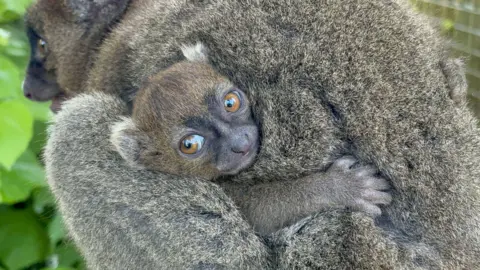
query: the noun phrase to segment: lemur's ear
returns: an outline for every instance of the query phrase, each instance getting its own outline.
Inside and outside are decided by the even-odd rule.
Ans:
[[[457,104],[462,104],[467,102],[467,95],[468,85],[465,73],[465,65],[463,59],[448,59],[440,62],[440,66],[445,77],[449,91],[450,98]]]
[[[136,127],[132,119],[133,118],[125,117],[120,121],[116,123],[112,126],[112,131],[110,139],[111,142],[120,155],[125,159],[130,166],[135,167],[142,168],[143,166],[139,162],[141,159],[142,152],[145,148],[144,145],[148,145],[149,139],[147,135]]]

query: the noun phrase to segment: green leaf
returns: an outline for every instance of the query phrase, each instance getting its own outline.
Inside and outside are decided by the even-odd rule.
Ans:
[[[50,238],[50,243],[51,241],[52,245],[56,245],[60,240],[64,238],[66,234],[65,231],[63,222],[61,216],[57,213],[54,218],[52,220],[48,225],[48,234]]]
[[[56,268],[52,268],[48,267],[50,268],[41,268],[41,270],[75,270],[75,268],[63,267]]]
[[[0,46],[0,52],[10,59],[20,69],[22,74],[29,59],[28,58],[30,51],[30,47],[24,28],[25,28],[22,21],[17,22],[5,25],[1,25],[3,29],[9,32],[10,35],[8,45],[9,46],[3,47]]]
[[[0,103],[0,144],[0,165],[3,165],[7,170],[11,169],[12,165],[25,150],[33,134],[33,118],[30,112],[26,106],[20,102],[16,101],[8,101],[6,102]]]
[[[5,47],[9,44],[9,40],[11,35],[10,32],[4,29],[0,28],[0,46]]]
[[[8,1],[2,1],[0,7],[0,11],[3,13],[0,13],[0,22],[6,22],[18,19],[19,18],[25,13],[26,9],[30,3],[32,1],[28,0],[10,0]]]
[[[2,188],[2,172],[0,169],[0,191]],[[0,192],[0,204],[3,200],[3,198]]]
[[[0,100],[6,98],[14,98],[20,96],[20,89],[22,81],[21,80],[21,76],[18,68],[15,64],[5,57],[0,55],[0,84],[2,88],[0,92]]]
[[[2,185],[0,191],[3,203],[12,204],[21,202],[28,198],[33,190],[36,188],[47,186],[45,179],[45,173],[43,168],[39,163],[33,151],[27,150],[19,159],[15,164],[10,171],[2,171]]]
[[[442,21],[442,29],[445,31],[449,31],[454,29],[454,26],[455,24],[452,20],[446,19]]]
[[[49,107],[51,103],[52,102],[45,102],[39,103],[41,102],[35,102],[31,101],[26,98],[22,98],[23,103],[28,107],[35,120],[43,121],[44,122],[49,121],[52,117],[53,113],[51,111]]]
[[[65,242],[58,246],[55,252],[58,256],[59,260],[58,266],[61,267],[74,267],[74,266],[82,261],[82,257],[79,254],[79,253],[75,247],[71,242],[67,241],[65,241]]]
[[[22,41],[16,40],[11,39],[8,46],[5,49],[5,54],[6,54],[11,57],[16,57],[16,58],[20,57],[26,59],[29,54],[28,48],[26,43]],[[17,66],[24,66],[25,63],[22,63]],[[26,62],[25,60],[22,62]]]
[[[44,187],[36,189],[35,189],[32,195],[33,199],[33,209],[36,214],[40,214],[44,212],[45,208],[51,206],[53,207],[55,204],[55,200],[48,187]]]
[[[38,156],[42,151],[44,147],[47,140],[47,130],[46,132],[47,126],[48,126],[46,122],[40,121],[35,121],[34,123],[33,132],[33,136],[28,147],[28,149],[32,150],[33,153]]]
[[[81,263],[78,264],[80,265],[76,266],[77,270],[88,270],[86,264],[84,260],[83,259]]]
[[[38,262],[45,260],[49,249],[49,242],[47,234],[43,227],[37,220],[34,214],[28,210],[16,210],[9,208],[0,208],[0,260],[2,264],[11,270],[21,269]]]

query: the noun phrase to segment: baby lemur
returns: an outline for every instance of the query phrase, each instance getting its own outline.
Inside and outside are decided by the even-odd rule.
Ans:
[[[254,121],[246,94],[207,64],[205,49],[198,43],[195,47],[184,47],[183,52],[188,61],[179,62],[151,77],[145,87],[139,90],[135,99],[131,118],[126,118],[114,125],[111,140],[122,157],[133,166],[179,175],[197,177],[210,180],[227,175],[236,175],[239,171],[247,169],[255,161],[260,145],[260,137],[258,125]],[[293,182],[293,186],[285,183],[273,184],[266,194],[246,193],[242,200],[251,200],[261,204],[263,209],[272,210],[259,216],[247,213],[243,213],[255,229],[262,234],[270,233],[286,224],[327,208],[349,207],[357,210],[361,210],[375,216],[381,213],[380,208],[375,204],[388,204],[392,197],[382,190],[389,189],[386,180],[374,176],[376,170],[369,166],[354,168],[355,160],[351,157],[345,157],[338,160],[325,172],[316,173]],[[286,200],[291,197],[295,199],[286,207],[276,203],[278,196]]]

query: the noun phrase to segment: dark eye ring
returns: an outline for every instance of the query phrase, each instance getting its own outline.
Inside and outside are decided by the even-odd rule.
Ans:
[[[237,91],[230,91],[230,92],[226,94],[223,101],[224,103],[224,107],[227,112],[232,112],[230,113],[237,112],[241,107],[242,103],[240,93]]]
[[[191,155],[198,153],[202,148],[206,139],[203,136],[195,134],[194,134],[183,137],[182,140],[181,138],[179,149],[180,147],[180,151],[184,154]]]
[[[47,42],[43,39],[39,38],[37,42],[37,49],[39,53],[41,56],[45,56],[48,51]]]

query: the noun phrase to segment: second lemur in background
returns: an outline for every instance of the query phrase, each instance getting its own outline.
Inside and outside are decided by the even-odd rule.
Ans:
[[[260,146],[259,125],[254,121],[246,94],[208,65],[205,49],[201,44],[190,47],[184,47],[183,52],[188,61],[179,62],[151,77],[144,88],[139,90],[134,102],[132,118],[125,118],[114,126],[111,140],[119,153],[130,165],[177,175],[196,177],[208,180],[213,180],[219,177],[236,175],[254,163]],[[376,169],[370,166],[354,167],[356,160],[351,157],[339,158],[326,172],[319,172],[289,183],[270,183],[268,189],[261,193],[248,191],[242,196],[238,206],[249,205],[248,201],[255,202],[259,209],[269,209],[260,215],[249,212],[251,208],[242,209],[244,214],[255,229],[262,234],[271,233],[306,216],[326,209],[346,207],[366,212],[374,216],[379,215],[381,211],[377,204],[388,204],[392,197],[383,190],[389,189],[387,182],[382,178],[375,177]],[[282,198],[282,203],[277,202],[277,198]],[[241,181],[241,176],[237,177],[236,182]]]

